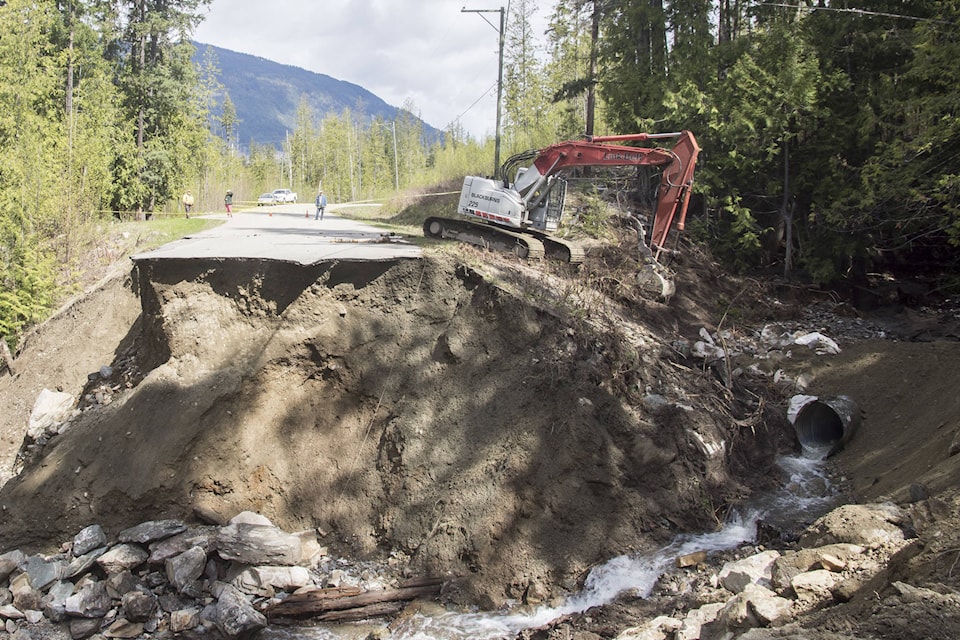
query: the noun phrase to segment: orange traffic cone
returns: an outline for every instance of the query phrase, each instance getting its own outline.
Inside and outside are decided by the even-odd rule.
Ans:
[[[309,210],[305,211],[305,218],[308,218],[309,216]]]

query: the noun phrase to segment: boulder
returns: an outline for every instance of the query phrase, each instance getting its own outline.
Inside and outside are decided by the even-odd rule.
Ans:
[[[97,559],[96,562],[103,570],[109,574],[134,569],[145,563],[149,556],[148,552],[138,545],[134,544],[122,544],[112,548]]]
[[[726,563],[721,570],[719,576],[720,582],[725,588],[734,593],[740,593],[750,584],[757,584],[767,587],[771,586],[772,569],[775,561],[781,556],[778,551],[766,551],[739,560]]]
[[[39,394],[32,409],[28,422],[27,435],[31,440],[36,441],[48,431],[56,431],[55,427],[69,419],[72,413],[75,398],[70,394],[43,389]]]
[[[214,622],[221,633],[229,638],[234,638],[250,635],[266,627],[267,622],[265,617],[253,608],[244,596],[235,588],[228,585],[222,591],[217,601],[214,613]]]
[[[180,593],[187,591],[203,574],[207,560],[206,553],[202,547],[194,547],[182,553],[169,559],[165,563],[166,576],[173,587]]]
[[[620,633],[615,640],[670,640],[681,625],[681,621],[671,617],[665,616],[658,616],[644,625],[627,629]]]
[[[77,618],[102,618],[109,612],[112,606],[112,602],[104,582],[87,582],[78,592],[68,597],[65,604],[66,612],[69,616]]]
[[[208,554],[215,549],[215,545],[218,529],[212,525],[192,528],[161,541],[157,541],[149,545],[150,555],[147,561],[151,564],[164,564],[168,559],[178,555],[194,547],[200,547]]]
[[[791,580],[791,587],[797,595],[797,599],[809,603],[821,603],[833,600],[832,590],[844,579],[840,575],[826,570],[822,569],[799,574]]]
[[[93,550],[107,546],[107,538],[105,533],[100,525],[95,524],[87,527],[80,531],[73,539],[72,550],[74,557],[79,557],[89,553]]]
[[[904,533],[899,524],[906,522],[903,513],[894,505],[869,505],[849,504],[837,508],[814,522],[801,536],[799,542],[801,547],[810,548],[841,543],[847,543],[874,549],[884,545],[902,543],[905,538]]]
[[[168,538],[172,536],[186,531],[187,527],[183,522],[176,520],[162,520],[145,522],[125,530],[121,531],[118,535],[118,540],[123,543],[127,543],[134,542],[142,544],[147,544],[151,542]]]
[[[675,634],[675,640],[700,640],[703,626],[712,622],[716,619],[725,606],[725,603],[711,603],[690,611],[684,619],[680,627]]]
[[[858,568],[864,560],[865,547],[857,545],[840,543],[785,553],[775,561],[772,572],[772,587],[779,593],[789,590],[792,578],[798,574],[829,565],[836,568],[841,562],[844,567]],[[829,570],[838,570],[834,568]]]
[[[302,559],[301,541],[299,537],[272,526],[241,524],[231,524],[219,530],[216,543],[218,553],[222,558],[239,562],[249,565],[277,565],[290,566],[297,565]]]
[[[26,561],[26,556],[18,550],[0,554],[0,582],[4,581],[17,569]]]

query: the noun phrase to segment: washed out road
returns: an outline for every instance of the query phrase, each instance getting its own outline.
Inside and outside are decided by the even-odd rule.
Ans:
[[[131,256],[135,262],[143,260],[204,258],[280,260],[308,265],[335,260],[373,261],[421,257],[420,248],[373,226],[338,216],[336,211],[345,209],[351,205],[328,205],[323,220],[315,220],[316,207],[309,202],[256,208],[237,211],[229,219],[224,212],[213,216],[226,219],[225,224],[170,243],[151,251]]]

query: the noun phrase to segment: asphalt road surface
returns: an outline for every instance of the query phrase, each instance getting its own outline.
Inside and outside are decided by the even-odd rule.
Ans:
[[[214,258],[265,259],[295,262],[306,265],[333,260],[382,260],[421,257],[420,248],[397,236],[390,236],[381,229],[339,216],[335,213],[351,205],[328,205],[323,220],[315,220],[315,206],[311,203],[302,203],[253,208],[235,212],[230,219],[223,213],[210,216],[227,220],[223,225],[170,243],[152,251],[132,256],[134,261],[170,258]]]

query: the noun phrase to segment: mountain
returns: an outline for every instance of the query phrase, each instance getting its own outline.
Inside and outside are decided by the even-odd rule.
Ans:
[[[392,121],[399,110],[361,86],[300,68],[271,61],[264,58],[200,43],[194,43],[197,49],[193,60],[199,66],[207,49],[215,53],[220,71],[218,79],[225,88],[234,104],[239,121],[238,134],[240,145],[247,149],[251,142],[272,145],[280,149],[286,137],[295,127],[297,109],[303,96],[319,118],[331,113],[338,114],[348,107],[354,114],[369,119],[378,116]],[[428,137],[436,137],[440,132],[424,122],[424,129]]]

